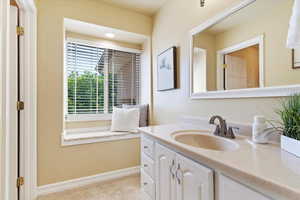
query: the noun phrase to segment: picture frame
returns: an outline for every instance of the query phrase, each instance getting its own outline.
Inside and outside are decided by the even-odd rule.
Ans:
[[[300,69],[300,48],[298,49],[293,49],[292,52],[292,69]]]
[[[157,58],[157,90],[160,91],[164,91],[176,89],[177,85],[177,66],[176,47],[171,47],[159,54]]]

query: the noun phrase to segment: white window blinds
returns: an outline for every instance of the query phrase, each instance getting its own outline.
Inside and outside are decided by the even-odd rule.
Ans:
[[[139,99],[140,79],[140,54],[120,51],[81,44],[73,42],[67,42],[66,49],[67,84],[67,114],[98,114],[111,113],[113,106],[119,106],[123,104],[137,104]]]

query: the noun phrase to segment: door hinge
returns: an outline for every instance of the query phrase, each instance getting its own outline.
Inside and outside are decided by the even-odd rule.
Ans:
[[[24,35],[24,28],[20,26],[17,26],[17,35],[20,36]]]
[[[18,177],[17,180],[17,187],[20,187],[24,185],[24,177]]]
[[[22,101],[18,101],[17,104],[17,110],[19,111],[24,110],[24,102]]]

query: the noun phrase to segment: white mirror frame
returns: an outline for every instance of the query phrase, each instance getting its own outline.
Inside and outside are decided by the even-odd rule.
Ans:
[[[218,99],[239,98],[243,98],[266,97],[278,97],[289,96],[295,93],[300,93],[300,84],[294,85],[280,86],[268,87],[264,87],[264,83],[260,82],[260,88],[238,89],[224,91],[210,91],[197,93],[193,93],[193,36],[220,22],[224,19],[228,17],[251,4],[257,0],[245,0],[239,4],[208,20],[202,24],[196,27],[189,32],[190,48],[190,76],[189,74],[190,82],[190,99]],[[260,77],[260,80],[264,80],[264,77]]]

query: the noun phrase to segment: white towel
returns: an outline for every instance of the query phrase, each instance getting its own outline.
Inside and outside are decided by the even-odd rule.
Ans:
[[[289,26],[287,42],[287,47],[293,49],[300,48],[300,0],[295,0],[293,11],[290,22]]]

